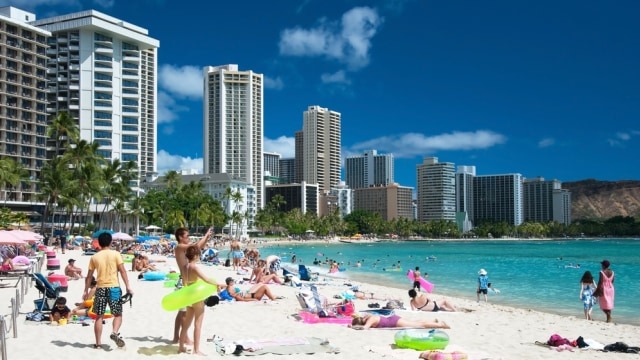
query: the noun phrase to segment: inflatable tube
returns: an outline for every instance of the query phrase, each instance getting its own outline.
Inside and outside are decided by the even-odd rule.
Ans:
[[[419,281],[421,289],[423,289],[429,293],[432,293],[434,286],[433,284],[421,277],[420,277]],[[416,281],[414,279],[414,272],[413,270],[409,270],[406,277],[412,281]]]
[[[30,263],[30,259],[24,256],[17,256],[12,259],[12,263],[15,265],[29,265]]]
[[[151,281],[155,281],[164,280],[166,276],[166,274],[161,272],[144,272],[143,275],[144,280]]]
[[[123,262],[127,263],[131,263],[133,261],[134,257],[134,255],[130,254],[123,254],[122,256]]]
[[[394,337],[395,343],[399,348],[405,348],[417,350],[430,350],[443,349],[449,344],[449,337],[447,333],[441,330],[431,329],[405,329],[397,332]]]
[[[103,314],[103,319],[108,319],[112,317],[113,316],[110,311],[111,310],[106,310],[104,316]],[[97,317],[97,316],[93,311],[93,309],[90,309],[88,313],[88,315],[90,318],[95,320]]]
[[[340,324],[342,325],[351,324],[353,319],[351,316],[337,317],[319,317],[317,314],[306,311],[300,311],[299,314],[300,317],[304,323],[312,324],[321,323]]]
[[[193,284],[186,286],[163,297],[161,304],[164,310],[169,311],[174,311],[203,300],[212,295],[217,293],[217,286],[206,283],[202,280],[198,280]]]
[[[83,304],[84,304],[85,307],[91,309],[93,305],[94,299],[93,298],[85,300]]]
[[[173,280],[178,280],[180,278],[180,274],[176,272],[171,272],[167,274],[166,275],[166,279]]]
[[[164,283],[164,287],[169,288],[175,287],[177,285],[177,281],[175,280],[166,280]]]
[[[450,352],[446,352],[434,350],[430,351],[426,351],[419,355],[421,359],[434,360],[468,360],[467,354],[458,351]]]

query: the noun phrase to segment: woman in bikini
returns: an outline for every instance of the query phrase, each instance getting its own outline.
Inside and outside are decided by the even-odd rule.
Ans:
[[[260,301],[263,296],[267,296],[271,300],[277,299],[271,292],[271,291],[267,284],[258,284],[254,285],[251,289],[244,293],[236,290],[235,286],[235,280],[229,276],[225,281],[229,295],[237,301]]]
[[[255,281],[255,283],[260,283],[267,284],[272,281],[278,284],[282,284],[282,280],[278,276],[278,275],[273,273],[267,274],[265,273],[266,269],[266,261],[260,258],[257,265],[254,269],[249,281]]]
[[[434,300],[430,300],[426,294],[422,293],[418,293],[414,288],[408,291],[410,299],[411,310],[429,311],[431,312],[444,311],[448,311],[453,312],[457,311],[456,307],[447,300],[445,299],[441,300],[439,304]]]
[[[180,353],[188,352],[185,346],[188,338],[187,332],[192,322],[194,322],[193,345],[193,354],[207,356],[200,351],[200,338],[204,314],[204,302],[200,301],[188,306],[185,316],[182,323],[178,351]],[[183,275],[184,285],[187,286],[192,284],[201,279],[206,282],[213,285],[220,286],[212,279],[208,278],[200,268],[196,265],[200,258],[200,250],[196,243],[188,247],[185,253],[188,261]]]
[[[373,315],[367,314],[367,315],[355,317],[354,318],[350,327],[357,330],[372,328],[416,328],[435,329],[433,328],[449,329],[449,327],[446,323],[436,320],[432,321],[426,320],[410,320],[402,319],[399,315],[383,316]]]

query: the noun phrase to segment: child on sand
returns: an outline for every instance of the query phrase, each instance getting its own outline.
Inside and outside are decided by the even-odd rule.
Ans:
[[[581,287],[579,295],[580,300],[583,302],[584,313],[586,320],[592,320],[591,314],[595,300],[594,293],[596,288],[596,284],[590,271],[585,271],[580,281]]]
[[[188,306],[181,328],[178,353],[187,352],[186,345],[188,337],[187,333],[192,322],[194,322],[193,343],[193,354],[207,356],[200,351],[200,338],[204,313],[204,302],[200,301]],[[195,244],[190,246],[186,250],[186,255],[188,262],[184,270],[183,277],[185,286],[188,286],[200,279],[212,285],[219,285],[212,279],[208,278],[200,268],[196,265],[200,258],[200,248]]]

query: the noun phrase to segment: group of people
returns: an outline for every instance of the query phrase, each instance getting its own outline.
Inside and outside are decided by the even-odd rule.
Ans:
[[[592,313],[593,307],[597,302],[604,313],[606,317],[606,322],[612,322],[611,313],[614,307],[615,290],[613,285],[614,281],[614,273],[610,268],[610,260],[602,260],[601,268],[597,285],[592,274],[590,271],[585,271],[580,281],[580,287],[579,298],[583,303],[583,307],[585,319],[592,320]]]

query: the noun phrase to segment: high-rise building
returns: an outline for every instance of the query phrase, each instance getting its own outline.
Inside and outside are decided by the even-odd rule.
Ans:
[[[363,188],[353,189],[354,206],[354,210],[365,210],[370,212],[379,214],[383,220],[388,221],[399,218],[413,219],[413,209],[412,198],[413,188],[400,186],[396,183],[385,186],[374,186]]]
[[[461,230],[464,234],[465,233],[471,230],[473,226],[471,219],[473,219],[473,180],[476,174],[476,170],[475,166],[463,166],[457,166],[456,179],[456,210],[459,219],[462,218]]]
[[[279,163],[280,177],[281,183],[285,184],[286,183],[291,183],[295,182],[295,158],[283,158],[285,159],[280,159]]]
[[[49,106],[47,110],[52,116],[66,111],[79,123],[80,139],[100,144],[99,153],[107,159],[119,159],[124,162],[133,161],[137,163],[141,179],[157,171],[156,157],[157,149],[157,53],[159,41],[149,36],[148,30],[94,10],[80,12],[33,21],[33,25],[51,32],[49,40],[47,73]]]
[[[292,182],[299,183],[303,181],[304,177],[303,172],[304,156],[303,152],[304,140],[304,135],[302,130],[295,132],[295,147],[294,170],[294,178]]]
[[[227,173],[253,185],[256,191],[255,203],[246,203],[249,217],[249,227],[253,227],[253,221],[258,208],[264,207],[263,156],[263,75],[255,73],[251,70],[245,71],[238,70],[238,65],[231,64],[204,68],[204,127],[203,131],[204,141],[204,174]]]
[[[340,179],[341,159],[341,113],[317,106],[309,106],[303,115],[303,179],[306,183],[313,184],[318,184],[320,191],[328,191],[339,183]]]
[[[308,184],[303,182],[301,183],[270,185],[265,187],[265,194],[267,203],[271,201],[276,195],[281,195],[284,200],[284,204],[282,204],[278,210],[284,212],[288,212],[294,209],[299,209],[303,213],[309,212],[317,215],[318,213],[319,192],[317,184]]]
[[[439,220],[456,221],[455,167],[453,163],[446,162],[440,163],[436,157],[425,157],[422,164],[417,165],[417,203],[418,221],[425,222],[432,220]]]
[[[0,13],[0,157],[11,159],[24,168],[32,179],[37,179],[46,159],[47,97],[46,93],[47,51],[47,38],[51,35],[48,31],[26,24],[36,18],[34,14],[12,7],[1,7]],[[24,182],[10,188],[3,184],[0,199],[5,206],[15,210],[30,211],[37,200],[38,187],[36,182]]]
[[[352,189],[374,186],[386,186],[394,183],[394,158],[392,154],[377,154],[377,150],[368,150],[362,155],[347,157],[345,161],[345,183]]]
[[[280,154],[271,152],[263,152],[263,170],[265,176],[280,177]]]
[[[475,176],[473,183],[473,211],[474,217],[471,219],[476,226],[483,221],[499,222],[503,221],[511,225],[520,225],[523,221],[523,178],[521,174],[506,174],[502,175],[493,175]]]
[[[552,221],[556,221],[566,225],[570,224],[570,194],[567,189],[563,191],[560,180],[546,180],[540,176],[536,178],[528,179],[523,180],[523,216],[525,222],[533,222],[544,223]]]

